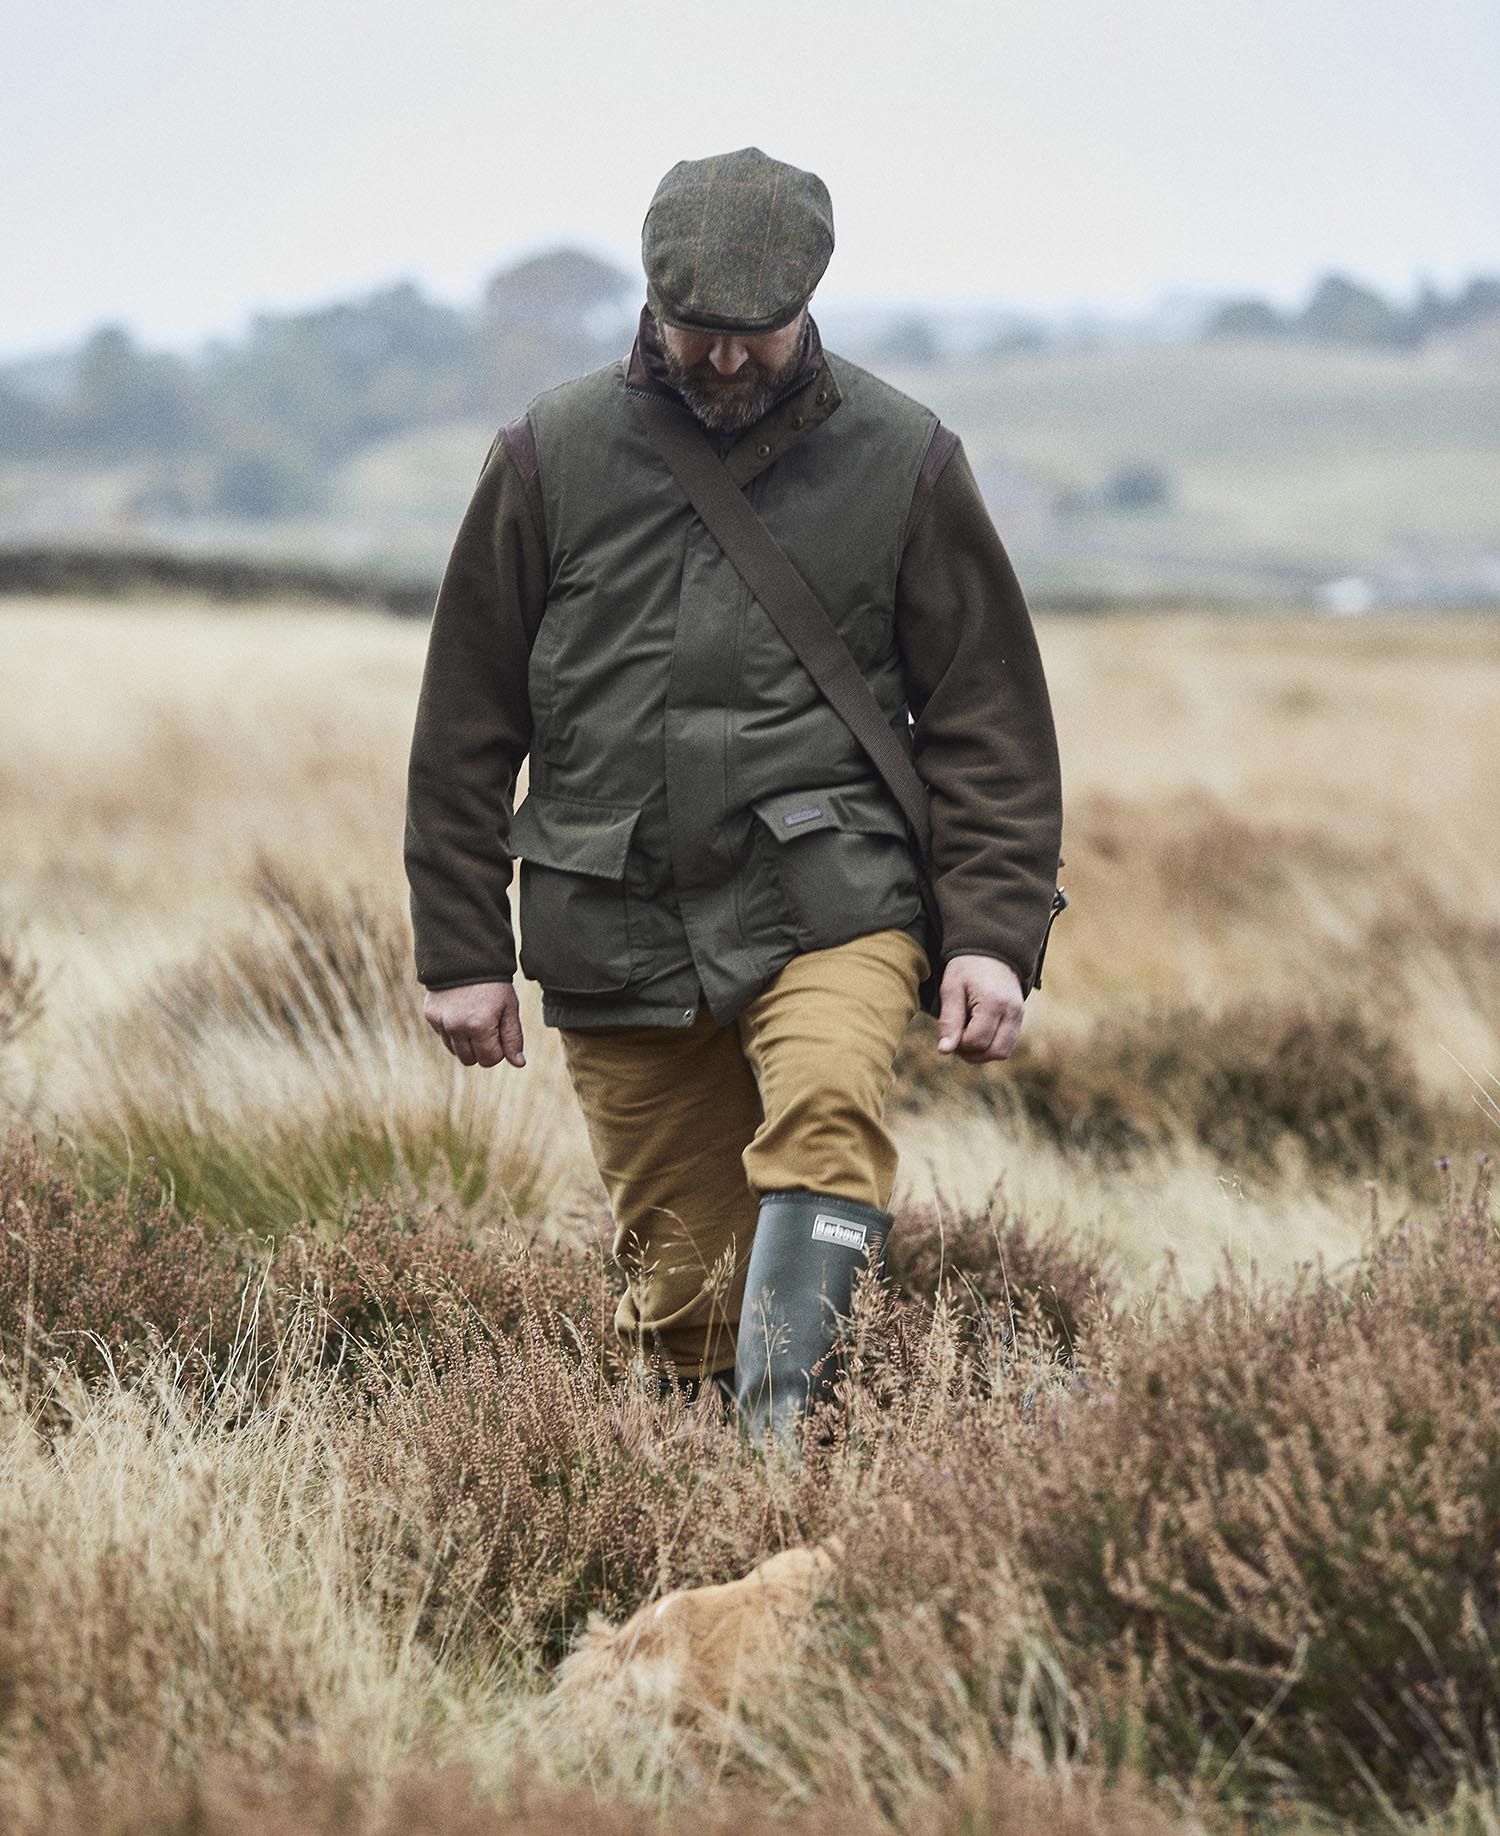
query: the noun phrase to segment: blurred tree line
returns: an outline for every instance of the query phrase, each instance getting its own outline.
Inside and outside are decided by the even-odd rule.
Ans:
[[[66,463],[152,461],[141,507],[166,516],[208,513],[267,519],[315,507],[323,478],[360,447],[410,429],[470,417],[497,423],[515,413],[537,391],[619,353],[633,316],[638,287],[634,277],[584,252],[561,248],[496,273],[472,312],[435,303],[409,280],[362,298],[299,312],[257,314],[241,343],[215,342],[193,356],[147,350],[121,325],[103,325],[60,362],[44,367],[20,364],[0,370],[0,459],[46,458]]]
[[[1410,348],[1500,319],[1500,278],[1476,276],[1448,297],[1426,285],[1409,306],[1397,305],[1372,288],[1339,273],[1323,277],[1300,310],[1282,311],[1260,298],[1249,296],[1226,301],[1213,311],[1204,328],[1209,337],[1297,337],[1344,343]]]

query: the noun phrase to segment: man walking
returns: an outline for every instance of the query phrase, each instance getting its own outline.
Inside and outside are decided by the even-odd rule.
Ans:
[[[940,988],[939,1050],[977,1062],[1009,1055],[1040,965],[1059,864],[1060,786],[1050,706],[1027,608],[957,439],[925,408],[823,347],[807,306],[834,247],[830,197],[819,178],[752,149],[676,165],[660,183],[642,229],[648,299],[629,358],[543,394],[495,440],[456,540],[435,610],[411,756],[406,841],[417,964],[428,1022],[465,1065],[524,1065],[507,886],[519,856],[521,968],[542,986],[544,1022],[557,1028],[612,1210],[625,1286],[616,1333],[686,1391],[711,1378],[733,1393],[752,1433],[792,1425],[822,1382],[856,1270],[880,1254],[897,1159],[882,1118],[897,1046],[927,987]],[[513,807],[518,771],[529,756],[529,793]]]

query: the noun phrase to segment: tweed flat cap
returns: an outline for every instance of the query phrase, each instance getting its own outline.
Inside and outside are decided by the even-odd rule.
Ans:
[[[818,176],[749,148],[675,165],[659,183],[642,227],[642,252],[648,303],[658,319],[678,327],[757,333],[774,330],[790,322],[809,298],[828,265],[834,242],[831,202],[827,188]]]

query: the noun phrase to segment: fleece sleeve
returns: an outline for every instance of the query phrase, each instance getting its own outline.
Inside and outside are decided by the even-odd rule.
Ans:
[[[448,559],[434,610],[409,759],[404,848],[418,979],[431,989],[513,977],[517,963],[508,899],[513,862],[508,842],[516,779],[531,742],[528,660],[548,592],[546,545],[534,477],[525,464],[532,451],[524,421],[503,431],[492,446]]]
[[[934,890],[943,925],[942,958],[978,953],[1008,962],[1029,992],[1055,888],[1061,833],[1061,786],[1053,719],[1036,639],[1026,601],[959,442],[941,428],[933,446],[943,461],[935,477],[924,477],[909,522],[897,586],[896,629],[912,716],[915,763],[930,791]]]

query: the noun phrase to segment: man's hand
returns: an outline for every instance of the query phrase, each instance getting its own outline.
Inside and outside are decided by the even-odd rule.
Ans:
[[[517,995],[510,981],[471,984],[427,993],[423,1005],[424,1017],[450,1052],[464,1064],[491,1067],[505,1061],[516,1067],[525,1066],[524,1042]]]
[[[957,955],[948,962],[942,976],[938,1050],[975,1064],[1008,1059],[1020,1033],[1024,1010],[1024,999],[1018,978],[1010,965],[993,958],[975,955]]]

